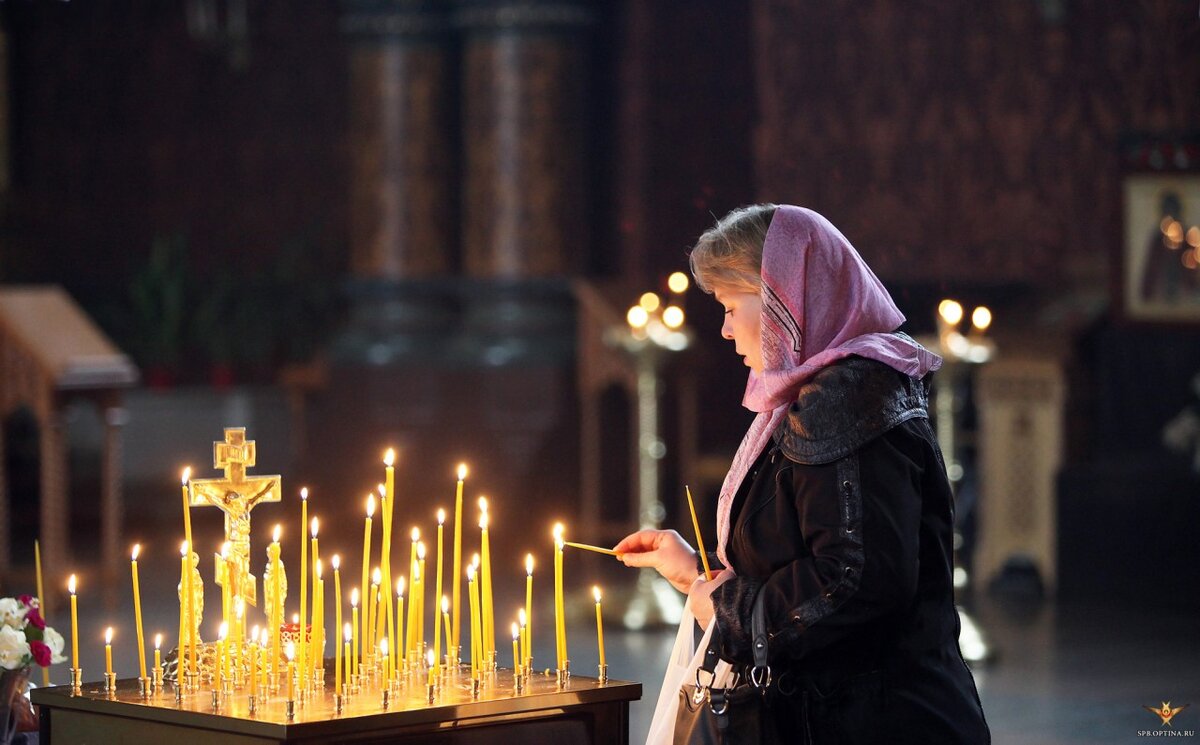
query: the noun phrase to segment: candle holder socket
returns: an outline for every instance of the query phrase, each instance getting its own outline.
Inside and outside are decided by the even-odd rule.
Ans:
[[[70,668],[71,685],[72,689],[72,695],[80,695],[82,682],[82,668]]]
[[[149,699],[151,692],[151,678],[139,677],[138,682],[139,696],[144,699]]]
[[[213,689],[211,693],[211,701],[213,709],[219,709],[221,705],[221,691],[217,689]]]
[[[608,680],[608,664],[598,665],[599,675],[599,682],[602,684],[607,684]]]
[[[105,688],[105,692],[110,695],[115,694],[116,688],[116,682],[117,678],[115,673],[105,673],[104,678]]]
[[[199,685],[199,673],[192,671],[190,672],[186,672],[184,676],[184,683],[189,691],[196,691]]]
[[[335,714],[342,714],[344,706],[343,694],[339,693],[334,693],[334,710]]]
[[[523,676],[519,675],[514,675],[515,685],[515,691],[517,695],[523,693],[524,687],[524,680]]]
[[[433,704],[435,700],[436,692],[436,686],[431,683],[427,685],[427,700],[429,704]]]
[[[386,710],[389,706],[390,700],[390,691],[387,687],[383,687],[381,691],[381,708]]]
[[[471,686],[471,693],[472,699],[478,699],[480,692],[480,682],[479,678],[473,678]]]
[[[182,705],[183,691],[182,685],[177,681],[175,687],[175,702],[177,706]]]
[[[285,702],[285,713],[286,719],[290,721],[294,719],[295,713],[295,701],[290,699]]]
[[[252,693],[248,697],[248,714],[253,717],[256,713],[257,707],[257,696]]]

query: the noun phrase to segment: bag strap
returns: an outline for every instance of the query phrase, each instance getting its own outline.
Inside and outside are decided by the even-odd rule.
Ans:
[[[765,583],[757,590],[753,606],[751,622],[753,665],[749,672],[749,678],[752,685],[764,693],[770,685],[772,678],[771,671],[768,661],[768,646],[769,636],[767,630],[764,596]]]

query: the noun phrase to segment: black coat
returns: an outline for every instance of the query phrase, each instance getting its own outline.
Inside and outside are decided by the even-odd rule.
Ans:
[[[959,619],[953,602],[952,567],[953,498],[938,445],[928,421],[925,385],[876,362],[854,356],[822,371],[803,387],[789,414],[740,487],[733,504],[727,555],[737,575],[712,593],[723,657],[737,663],[750,663],[749,630],[752,598],[763,587],[773,674],[772,711],[786,743],[988,743],[990,737],[972,676],[958,650]]]

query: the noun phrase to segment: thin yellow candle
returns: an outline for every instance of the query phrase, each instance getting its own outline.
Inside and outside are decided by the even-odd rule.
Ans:
[[[68,581],[68,588],[70,595],[71,617],[72,659],[72,668],[78,671],[79,667],[78,623],[77,600],[77,580],[75,574],[71,574]]]
[[[230,675],[232,676],[233,671],[241,669],[242,646],[241,642],[244,637],[240,630],[243,626],[245,618],[244,611],[244,599],[239,595],[234,601],[234,624],[231,628],[231,637],[227,649],[230,660]]]
[[[563,527],[562,523],[556,523],[553,530],[554,540],[554,599],[557,669],[562,670],[565,659],[565,636],[563,600]]]
[[[260,645],[260,654],[265,655],[270,641],[270,636],[267,629],[263,628],[261,632]],[[265,690],[268,686],[268,666],[264,658],[261,667],[261,681],[260,685]]]
[[[532,553],[527,553],[525,560],[525,566],[527,574],[525,612],[526,618],[521,622],[525,629],[525,652],[526,658],[532,658],[531,637],[532,605],[533,585],[533,577],[534,559]]]
[[[471,656],[471,673],[472,679],[478,679],[478,667],[480,640],[477,607],[477,591],[475,579],[475,569],[473,564],[467,566],[467,570],[470,622],[471,642],[470,646]]]
[[[323,667],[323,657],[325,641],[324,614],[324,597],[323,564],[318,559],[314,568],[317,580],[314,598],[313,624],[314,630],[311,665],[314,678]]]
[[[351,672],[357,672],[359,663],[358,657],[360,647],[358,639],[359,629],[359,612],[358,608],[359,598],[358,588],[353,588],[351,592],[352,620],[352,645]]]
[[[113,629],[111,626],[106,628],[105,635],[105,666],[106,674],[111,676],[113,672],[112,659],[112,649],[111,647],[113,635]]]
[[[391,641],[392,651],[391,665],[403,652],[396,647],[403,647],[402,643],[397,644],[398,638],[395,634],[391,590],[393,576],[391,562],[392,536],[395,497],[394,468],[395,451],[390,447],[384,454],[385,472],[385,481],[383,489],[386,506],[384,513],[383,547],[381,560],[382,572],[381,590],[385,613],[385,632]]]
[[[432,650],[429,650],[427,654],[427,686],[434,686],[434,654]]]
[[[228,677],[227,669],[228,633],[229,625],[223,621],[219,627],[218,636],[217,649],[218,685]]]
[[[186,620],[180,625],[187,637],[181,636],[179,641],[180,655],[186,650],[190,652],[186,662],[187,672],[195,672],[198,665],[198,646],[195,631],[195,610],[192,603],[192,580],[190,568],[186,566],[187,555],[185,552],[185,569],[182,580],[186,609],[180,608]],[[191,552],[194,545],[192,541],[190,513],[189,485],[191,470],[190,466],[184,468],[181,475],[181,480],[186,552]]]
[[[231,541],[225,541],[222,545],[220,551],[220,555],[225,575],[225,580],[222,585],[222,622],[229,626],[232,620],[232,580],[234,572],[230,564]]]
[[[458,465],[454,519],[453,554],[452,616],[453,639],[448,643],[452,649],[461,648],[460,599],[462,571],[461,563],[462,553],[462,502],[464,483],[467,473],[467,467],[465,463]]]
[[[366,501],[366,517],[364,527],[362,573],[362,582],[360,586],[364,592],[369,591],[370,551],[372,520],[375,509],[375,499],[374,494],[368,493]],[[362,631],[360,645],[357,654],[358,659],[365,661],[368,650],[367,644],[368,626],[364,624]],[[368,620],[366,614],[370,604],[370,596],[363,597],[364,621]]]
[[[375,649],[381,636],[378,632],[379,620],[379,585],[381,581],[381,569],[377,566],[372,572],[372,580],[370,588],[369,602],[367,606],[367,626],[370,636],[369,649]]]
[[[418,609],[415,603],[416,592],[419,588],[420,577],[417,559],[417,546],[420,541],[420,533],[419,528],[413,527],[411,533],[410,564],[409,575],[411,579],[409,612],[408,613],[408,634],[405,640],[407,649],[411,652],[416,652],[416,634],[417,620],[414,616]]]
[[[521,673],[520,637],[519,625],[515,621],[512,625],[512,641],[513,665],[514,675],[519,676]]]
[[[427,581],[425,556],[426,552],[424,542],[418,542],[418,567],[419,587],[415,599],[417,606],[417,627],[415,631],[418,649],[423,649],[425,640],[425,625],[424,620],[425,596]]]
[[[274,617],[268,620],[271,630],[272,643],[271,648],[271,667],[273,675],[277,674],[281,650],[281,628],[284,617],[281,578],[281,548],[279,544],[281,533],[281,525],[277,524],[273,529],[272,566],[272,581],[276,603],[274,611]]]
[[[305,627],[308,618],[307,611],[307,573],[308,567],[307,544],[302,538],[309,526],[307,505],[308,489],[305,487],[300,490],[300,496],[302,504],[302,513],[300,531],[301,554],[300,569],[300,625],[298,633],[299,648],[298,653],[301,675],[307,678],[306,667],[307,636]]]
[[[285,654],[287,659],[286,686],[286,700],[290,701],[294,700],[294,682],[295,670],[294,663],[295,651],[295,646],[294,642],[289,641],[286,647]]]
[[[450,617],[449,613],[450,609],[450,598],[443,594],[441,604],[442,615],[446,633],[446,638],[448,641],[451,637]],[[453,665],[453,653],[448,644],[447,654],[448,665]]]
[[[335,600],[335,665],[339,670],[338,675],[340,675],[342,645],[337,642],[336,634],[340,632],[343,626],[341,605],[342,601],[340,582],[340,556],[336,554],[330,559],[334,572]],[[341,694],[340,680],[336,685],[335,692]]]
[[[494,625],[495,621],[492,592],[488,527],[489,520],[487,499],[481,496],[478,501],[481,514],[479,523],[481,531],[481,603],[482,613],[485,666],[490,666],[493,662],[495,647]]]
[[[259,676],[259,646],[258,642],[259,638],[259,625],[254,625],[250,635],[250,674],[247,681],[252,693],[257,683]]]
[[[442,599],[443,582],[442,578],[443,570],[443,528],[446,515],[444,509],[438,509],[437,514],[437,544],[435,590],[434,599]],[[441,626],[438,622],[436,607],[433,621],[434,627],[434,635],[435,669],[441,662]],[[448,650],[450,646],[450,638],[447,636],[446,643]]]
[[[302,644],[301,653],[302,676],[306,681],[311,677],[310,673],[317,665],[316,660],[319,653],[315,651],[314,643],[318,640],[317,626],[318,612],[316,605],[316,595],[318,579],[315,569],[319,562],[318,532],[319,520],[315,515],[311,520],[310,524],[313,576],[312,584],[313,600],[309,636],[305,639],[304,628],[301,629]]]
[[[698,547],[705,575],[706,581],[711,581],[712,575],[707,558],[699,523],[694,505],[693,498],[689,487],[685,484],[685,489]]]
[[[49,614],[49,610],[45,604],[45,599],[41,561],[40,552],[40,541],[35,538],[35,573],[36,581],[37,599],[41,614],[44,620]],[[49,686],[49,668],[45,666],[42,670],[43,686]]]
[[[381,658],[381,669],[386,671],[389,667],[389,646],[387,636],[381,638],[378,645]],[[388,678],[385,677],[384,685],[386,686]]]
[[[353,631],[350,623],[345,623],[343,627],[343,645],[340,646],[339,663],[336,674],[335,688],[335,692],[340,694],[342,691],[342,677],[343,673],[340,660],[344,657],[346,666],[345,675],[347,682],[351,676],[350,666],[352,654],[351,649]]]
[[[599,586],[593,586],[593,592],[595,599],[595,603],[599,657],[599,664],[602,668],[606,664],[603,631],[601,600],[601,592]]]
[[[405,629],[404,620],[404,601],[405,579],[403,576],[397,579],[396,586],[396,593],[397,597],[396,618],[395,622],[398,633],[397,639],[405,639],[404,633]],[[408,650],[402,642],[401,649],[397,650],[397,659],[406,662],[408,661]]]
[[[156,633],[154,640],[154,670],[156,674],[161,668],[161,651],[162,633]]]
[[[140,544],[135,544],[132,550],[131,566],[135,617],[135,627],[136,631],[140,678],[143,679],[147,678],[140,596],[139,578],[137,558],[140,550]]]
[[[518,610],[518,622],[521,634],[521,640],[522,652],[521,659],[524,666],[528,667],[531,656],[529,644],[528,627],[528,616],[525,607]]]
[[[190,584],[188,574],[188,544],[185,540],[181,545],[181,570],[179,590],[180,594],[179,635],[179,682],[183,682],[184,678],[182,674],[190,670],[190,660],[187,643],[190,637],[187,628],[192,617],[190,610],[191,606],[190,597],[187,591]]]

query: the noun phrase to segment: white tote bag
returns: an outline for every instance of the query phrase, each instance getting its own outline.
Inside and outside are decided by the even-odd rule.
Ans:
[[[679,693],[682,685],[695,683],[696,672],[702,662],[716,625],[715,617],[711,620],[697,646],[694,637],[696,622],[689,604],[685,604],[683,615],[672,652],[668,661],[664,678],[646,741],[646,745],[672,745],[674,728],[679,704]],[[722,687],[728,684],[731,673],[731,664],[721,660],[714,671],[713,686]]]

